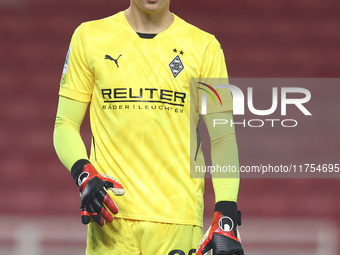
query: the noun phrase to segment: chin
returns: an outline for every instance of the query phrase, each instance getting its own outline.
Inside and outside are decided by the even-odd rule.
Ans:
[[[141,5],[145,11],[149,12],[153,12],[159,10],[165,6],[168,1],[166,0],[139,0]]]

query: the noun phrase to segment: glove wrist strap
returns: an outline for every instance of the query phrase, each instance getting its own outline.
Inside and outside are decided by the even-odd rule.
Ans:
[[[217,211],[221,213],[222,215],[231,217],[240,227],[241,224],[241,213],[242,212],[238,211],[236,202],[228,201],[220,201],[215,204],[215,212]]]
[[[81,159],[77,161],[76,161],[72,167],[71,170],[71,174],[78,187],[79,187],[78,178],[82,172],[86,164],[92,164],[86,159]]]
[[[227,201],[220,201],[215,204],[215,211],[219,211],[220,212],[224,215],[230,215],[237,211],[237,204],[235,202]]]

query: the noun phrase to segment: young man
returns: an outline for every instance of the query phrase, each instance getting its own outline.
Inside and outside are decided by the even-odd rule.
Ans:
[[[166,255],[185,254],[204,254],[213,247],[215,254],[244,254],[236,229],[240,221],[236,204],[240,178],[213,178],[216,201],[213,223],[196,251],[202,235],[204,178],[190,178],[190,165],[203,160],[199,142],[190,138],[190,132],[195,134],[198,123],[198,103],[191,96],[198,91],[190,85],[190,78],[227,77],[224,57],[220,46],[215,37],[187,23],[169,11],[170,0],[131,0],[129,9],[104,19],[84,23],[76,29],[71,41],[61,80],[58,109],[54,133],[54,146],[61,161],[71,173],[81,193],[81,207],[82,223],[89,224],[88,231],[87,254],[162,254]],[[225,94],[223,107],[209,106],[205,118],[211,139],[212,161],[221,165],[238,165],[237,148],[234,129],[229,128],[214,129],[211,124],[214,118],[232,118],[231,94]],[[79,131],[89,102],[91,127],[93,137],[89,160]],[[189,145],[199,148],[194,155]]]

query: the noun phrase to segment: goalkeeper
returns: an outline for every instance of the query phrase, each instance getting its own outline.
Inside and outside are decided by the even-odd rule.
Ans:
[[[74,31],[66,59],[60,84],[58,108],[54,132],[54,144],[58,157],[71,174],[81,194],[80,205],[82,222],[88,225],[88,236],[86,254],[162,254],[166,255],[203,254],[212,248],[215,254],[244,254],[236,226],[240,225],[240,215],[237,209],[237,199],[239,184],[238,175],[231,178],[213,178],[216,203],[212,226],[202,239],[204,178],[190,178],[190,166],[204,161],[199,141],[189,134],[196,133],[199,116],[199,102],[191,99],[199,96],[198,90],[190,86],[190,79],[207,77],[226,78],[227,74],[224,56],[220,45],[214,36],[191,25],[169,11],[170,0],[131,0],[129,8],[105,19],[83,23]],[[230,93],[218,91],[224,105],[216,105],[208,100],[207,114],[203,116],[211,139],[212,164],[238,166],[238,155],[234,128],[212,128],[213,119],[232,119],[232,99]],[[80,133],[80,127],[89,105],[92,136],[91,152],[89,158]],[[190,150],[190,146],[197,147],[197,150]]]

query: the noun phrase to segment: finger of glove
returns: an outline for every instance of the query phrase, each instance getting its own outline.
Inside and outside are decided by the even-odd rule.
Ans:
[[[202,255],[203,253],[202,254],[202,249],[207,245],[208,245],[211,240],[211,238],[209,238],[209,234],[211,229],[211,225],[207,231],[206,231],[204,235],[200,241],[200,242],[197,249],[196,250],[196,254],[198,255]]]
[[[94,197],[96,198],[92,199],[91,204],[93,207],[95,212],[99,214],[108,222],[112,222],[113,218],[112,214],[109,213],[103,205],[101,201],[103,200],[99,200],[98,197]],[[105,197],[104,200],[105,202]]]
[[[109,189],[117,196],[121,196],[125,194],[125,191],[123,187],[120,183],[110,180],[108,181],[103,182],[105,183],[105,187]]]
[[[203,255],[213,248],[211,240],[210,241],[206,240],[206,242],[205,242],[200,246],[198,248],[196,255]]]
[[[239,232],[237,227],[236,230],[235,234],[239,241],[242,243],[241,237]]]
[[[85,205],[81,207],[81,220],[84,225],[85,223],[85,225],[90,223],[90,214],[87,210],[86,205]]]
[[[117,196],[121,196],[125,194],[125,190],[122,188],[110,188],[111,191]]]
[[[95,211],[92,205],[93,204],[89,204],[89,206],[88,206],[90,215],[95,221],[99,226],[103,226],[104,225],[104,221],[102,217],[101,218],[100,214]]]
[[[119,210],[117,205],[116,204],[107,193],[104,199],[104,203],[107,207],[113,214],[117,214]]]
[[[103,179],[106,188],[112,190],[115,195],[120,196],[125,194],[125,191],[121,183],[114,178],[110,176],[106,175],[101,175],[103,176],[102,181]]]
[[[104,189],[97,192],[96,197],[99,200],[97,201],[101,201],[100,206],[101,204],[101,207],[103,202],[107,207],[113,214],[117,214],[119,210],[118,211],[118,207],[112,199],[105,190],[106,189]],[[98,213],[101,213],[102,208],[98,208]],[[110,214],[112,218],[113,219],[112,215]],[[110,223],[112,221],[111,219]]]
[[[211,250],[213,247],[211,240],[210,242],[206,244],[203,248],[201,252],[203,253],[201,254],[204,254]]]

